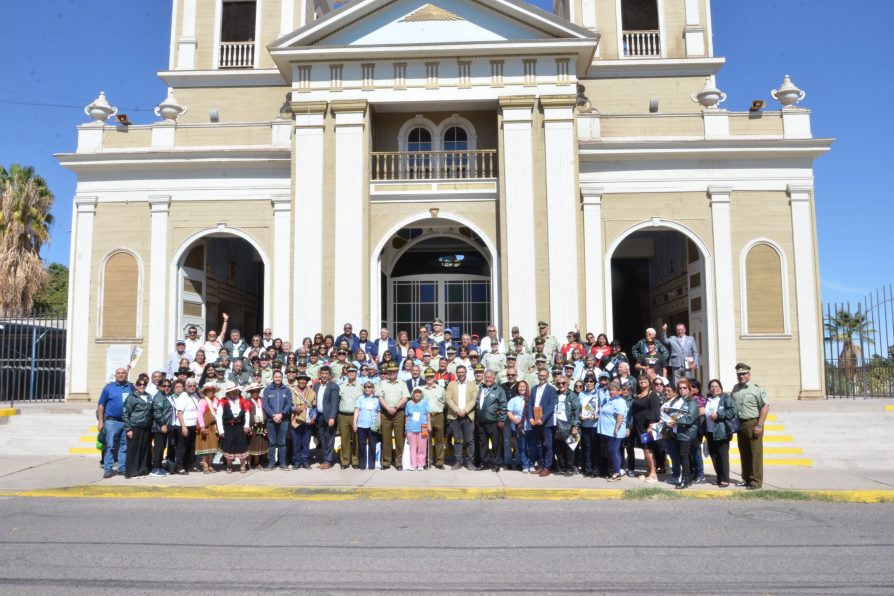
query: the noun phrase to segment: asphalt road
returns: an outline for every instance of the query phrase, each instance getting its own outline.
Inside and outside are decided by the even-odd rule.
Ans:
[[[894,593],[894,506],[811,503],[694,501],[672,502],[392,501],[343,501],[339,502],[64,499],[0,498],[0,594],[216,592],[325,594],[350,592],[485,593],[739,593],[743,594]]]

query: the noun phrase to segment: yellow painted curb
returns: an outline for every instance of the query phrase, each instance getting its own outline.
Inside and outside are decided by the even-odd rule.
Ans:
[[[813,463],[812,459],[802,458],[788,458],[772,459],[764,458],[764,466],[777,467],[812,467]],[[741,464],[741,459],[730,459],[730,464]]]
[[[1,497],[60,498],[170,499],[206,500],[210,499],[245,500],[286,500],[319,501],[374,500],[474,500],[491,499],[544,500],[648,500],[651,496],[640,494],[637,490],[607,489],[524,489],[502,488],[485,489],[463,488],[398,488],[280,487],[243,486],[139,486],[83,485],[52,489],[0,491]],[[762,492],[773,500],[773,493],[782,492],[800,496],[803,500],[822,500],[846,503],[871,503],[894,502],[894,490],[831,490],[777,491],[770,489],[748,493],[736,490],[692,490],[684,492],[660,489],[657,494],[667,493],[668,497],[698,499],[760,500]]]
[[[763,451],[765,455],[803,455],[803,449],[799,447],[764,447]],[[739,454],[738,448],[730,448],[730,454]]]
[[[894,411],[894,405],[885,405],[884,408],[885,411]]]
[[[72,447],[68,449],[69,454],[74,455],[99,455],[99,451],[95,447]]]
[[[793,442],[793,437],[790,435],[766,435],[762,438],[765,443],[789,443]]]
[[[0,408],[0,417],[9,417],[17,415],[20,412],[14,408]]]

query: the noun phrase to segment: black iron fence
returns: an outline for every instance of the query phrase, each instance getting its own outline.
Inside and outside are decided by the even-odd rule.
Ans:
[[[66,354],[66,318],[55,315],[34,313],[18,317],[0,316],[0,403],[7,402],[11,405],[16,402],[41,401],[63,401],[65,392]]]
[[[823,315],[825,358],[825,385],[827,398],[885,398],[894,397],[894,295],[892,285],[877,290],[859,302],[827,303]]]

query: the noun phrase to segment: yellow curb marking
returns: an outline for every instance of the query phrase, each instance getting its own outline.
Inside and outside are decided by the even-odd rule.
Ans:
[[[466,488],[351,488],[228,486],[188,486],[184,487],[154,486],[134,487],[116,486],[84,485],[63,488],[16,491],[0,491],[0,496],[43,498],[96,498],[165,499],[292,500],[317,501],[435,499],[454,500],[507,499],[536,500],[621,500],[627,491],[620,489],[560,489]],[[785,491],[846,503],[869,503],[894,502],[894,490],[805,490],[801,491]],[[731,490],[692,490],[675,496],[700,499],[725,498],[732,499],[744,492]],[[761,497],[759,491],[754,498]]]
[[[884,408],[885,411],[890,411],[894,412],[894,405],[885,405]]]
[[[0,417],[9,417],[14,416],[18,414],[18,410],[14,408],[0,408]]]
[[[790,435],[764,435],[763,439],[765,443],[789,443],[793,442],[793,437]]]
[[[95,434],[93,435],[84,435],[80,437],[79,442],[84,443],[86,443],[95,444],[96,440],[96,436]]]
[[[69,454],[74,455],[99,455],[99,451],[94,447],[73,447],[68,450]]]
[[[812,467],[813,463],[812,459],[791,458],[789,459],[784,458],[776,459],[772,459],[764,458],[764,466],[804,467]],[[741,460],[732,458],[730,460],[730,464],[741,464]]]
[[[799,447],[764,447],[763,451],[765,455],[803,455],[803,449]],[[730,454],[739,454],[738,448],[734,447],[730,449]]]

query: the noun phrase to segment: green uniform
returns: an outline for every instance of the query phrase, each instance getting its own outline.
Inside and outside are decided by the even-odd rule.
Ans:
[[[544,342],[543,353],[551,359],[552,355],[559,350],[560,346],[558,341],[555,336],[550,335],[543,338]]]
[[[761,407],[768,404],[766,392],[757,384],[749,382],[736,384],[733,388],[731,395],[736,401],[740,422],[740,429],[738,433],[737,442],[739,447],[743,481],[747,484],[758,488],[762,487],[763,475],[763,431],[759,436],[755,436],[754,432],[759,420]]]
[[[506,359],[504,354],[489,352],[482,357],[482,363],[488,371],[489,370],[498,373],[506,368]]]
[[[381,430],[382,439],[381,458],[382,467],[386,468],[392,464],[392,452],[394,456],[394,464],[399,470],[402,466],[402,457],[405,438],[405,414],[402,406],[393,416],[384,407],[382,411]],[[396,408],[401,401],[410,397],[409,391],[405,382],[397,381],[383,381],[379,388],[380,401],[392,408]],[[392,447],[392,435],[394,442]]]
[[[308,361],[306,368],[306,372],[311,379],[312,382],[317,380],[319,377],[319,372],[323,365],[322,362],[313,363]]]
[[[346,468],[350,465],[359,467],[358,439],[353,430],[353,422],[357,399],[363,395],[363,385],[356,379],[353,384],[347,381],[339,385],[339,402],[338,427],[341,438],[340,457],[342,468]]]

